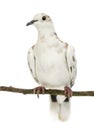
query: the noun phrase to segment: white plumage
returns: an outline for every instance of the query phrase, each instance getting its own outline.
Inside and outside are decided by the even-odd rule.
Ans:
[[[72,87],[75,81],[76,73],[76,61],[74,48],[70,45],[60,40],[55,32],[54,26],[52,21],[50,17],[48,15],[41,13],[42,14],[37,14],[32,21],[27,24],[27,25],[34,24],[38,31],[38,38],[37,42],[34,46],[29,49],[28,54],[28,61],[29,67],[32,73],[33,77],[36,81],[37,82],[46,88],[55,89],[64,89],[65,86]],[[69,108],[70,101],[65,102],[66,97],[64,96],[59,96],[59,94],[56,98],[57,102],[56,102],[59,107],[58,113],[59,111],[59,117],[61,120],[65,120],[68,118]],[[67,105],[67,109],[66,107]]]

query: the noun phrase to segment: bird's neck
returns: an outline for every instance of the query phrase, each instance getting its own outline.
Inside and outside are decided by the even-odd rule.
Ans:
[[[54,27],[50,27],[52,28],[44,28],[40,29],[42,28],[38,29],[38,41],[39,41],[44,38],[45,38],[45,40],[51,37],[51,34],[52,36],[55,32],[55,31]]]

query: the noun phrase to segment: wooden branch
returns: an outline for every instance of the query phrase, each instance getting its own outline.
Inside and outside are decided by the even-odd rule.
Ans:
[[[4,86],[0,86],[0,91],[14,92],[16,93],[29,94],[34,94],[33,91],[33,89],[27,89],[17,88],[10,86],[8,87]],[[73,96],[94,96],[94,91],[73,91]],[[60,90],[56,90],[46,89],[45,92],[45,94],[49,94],[58,95],[64,95],[64,91]],[[41,93],[40,92],[40,94],[41,94]]]

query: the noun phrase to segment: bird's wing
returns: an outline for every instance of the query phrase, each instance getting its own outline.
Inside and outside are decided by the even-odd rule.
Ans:
[[[35,80],[35,81],[39,83],[38,78],[37,80],[36,69],[36,59],[34,55],[34,46],[33,46],[29,49],[27,57],[29,67],[33,77]]]
[[[71,84],[72,87],[73,85],[74,84],[77,72],[77,68],[76,64],[77,64],[75,56],[75,52],[74,48],[70,45],[67,45],[66,50],[66,61],[69,73],[70,75],[71,81],[70,85]]]

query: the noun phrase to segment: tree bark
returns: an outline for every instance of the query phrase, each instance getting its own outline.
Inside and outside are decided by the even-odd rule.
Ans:
[[[35,89],[26,89],[18,88],[10,86],[9,87],[5,86],[0,86],[0,91],[12,92],[16,93],[29,94],[34,94],[33,90]],[[73,96],[94,96],[94,91],[73,91]],[[44,94],[48,94],[57,95],[64,95],[64,91],[60,90],[58,90],[46,89]],[[41,93],[40,92],[40,94],[41,94]]]

